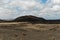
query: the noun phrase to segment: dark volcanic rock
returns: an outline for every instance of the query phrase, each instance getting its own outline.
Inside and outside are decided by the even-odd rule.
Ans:
[[[30,16],[23,16],[19,17],[12,21],[19,22],[27,22],[36,23],[40,22],[38,23],[42,23],[46,20],[45,19],[34,16],[28,15]]]

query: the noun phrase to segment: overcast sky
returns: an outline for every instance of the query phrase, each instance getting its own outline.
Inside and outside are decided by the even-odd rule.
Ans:
[[[33,15],[38,17],[42,17],[46,19],[60,19],[60,0],[0,0],[0,19],[6,19],[4,20],[10,19],[8,20],[13,19],[17,18],[16,17],[28,15]]]

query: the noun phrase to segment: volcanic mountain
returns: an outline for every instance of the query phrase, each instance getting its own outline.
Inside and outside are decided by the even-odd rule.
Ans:
[[[34,23],[38,23],[49,24],[60,24],[60,19],[56,20],[47,20],[41,17],[31,16],[33,15],[30,15],[26,16],[28,15],[24,16],[18,17],[16,19],[7,21],[8,20],[0,20],[0,22],[27,22]]]
[[[19,17],[12,21],[17,22],[27,22],[34,23],[38,23],[49,24],[59,24],[60,23],[60,19],[56,20],[47,20],[41,17],[31,16],[33,15],[29,15],[27,16],[23,16]]]
[[[46,20],[45,19],[34,16],[31,15],[27,16],[23,16],[19,17],[12,21],[21,22],[26,22],[37,23],[39,22],[42,23]]]

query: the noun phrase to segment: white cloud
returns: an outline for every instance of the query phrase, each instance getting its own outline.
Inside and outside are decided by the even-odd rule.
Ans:
[[[11,0],[0,0],[0,4],[5,4],[9,2]]]
[[[14,1],[13,1],[9,4],[12,6],[19,6],[26,10],[30,9],[39,5],[40,7],[40,4],[33,0],[16,0]]]
[[[0,15],[0,19],[13,19],[16,18],[17,16],[22,16],[22,15],[34,15],[34,13],[31,12],[35,9],[35,10],[39,10],[43,8],[43,6],[41,6],[41,4],[33,0],[13,0],[6,4],[0,5],[0,6],[2,9],[0,9],[1,12],[0,13],[1,15]],[[1,3],[5,3],[5,1],[3,0]],[[18,9],[20,10],[17,10],[17,7],[19,7]],[[25,10],[25,13],[24,13],[24,10]],[[22,8],[20,9],[20,7]],[[8,1],[6,0],[8,2]],[[2,14],[1,13],[2,13]]]
[[[18,17],[16,16],[29,15],[34,15],[38,17],[43,17],[47,19],[58,19],[59,18],[60,20],[60,15],[59,17],[60,13],[60,0],[48,0],[46,4],[44,4],[44,5],[39,2],[41,0],[35,1],[37,0],[4,0],[6,1],[2,0],[0,2],[0,4],[4,4],[2,5],[0,5],[0,19],[12,19]],[[1,13],[2,13],[2,14],[1,15]],[[57,15],[57,16],[56,17],[56,15]]]
[[[13,14],[15,14],[17,12],[14,10],[5,9],[1,7],[0,8],[0,19],[13,19]],[[11,18],[11,16],[12,16],[12,17]]]
[[[52,0],[53,3],[58,4],[60,3],[60,0]]]
[[[55,5],[51,8],[53,9],[51,10],[58,11],[60,12],[60,5]]]

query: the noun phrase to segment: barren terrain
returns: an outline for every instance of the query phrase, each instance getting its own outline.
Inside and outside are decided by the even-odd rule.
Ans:
[[[60,40],[60,24],[34,24],[26,22],[7,22],[9,23],[5,22],[4,23],[0,23],[0,40]]]

